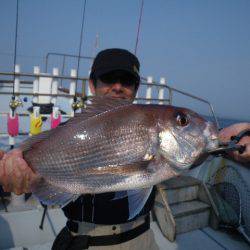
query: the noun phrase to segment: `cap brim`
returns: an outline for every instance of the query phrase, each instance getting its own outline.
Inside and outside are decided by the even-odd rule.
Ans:
[[[129,69],[121,68],[115,68],[117,69],[111,68],[113,69],[103,69],[96,72],[95,73],[91,73],[90,78],[96,78],[96,79],[104,75],[105,74],[110,73],[114,71],[123,71],[128,73],[135,77],[138,80],[140,80],[140,76],[135,72]]]

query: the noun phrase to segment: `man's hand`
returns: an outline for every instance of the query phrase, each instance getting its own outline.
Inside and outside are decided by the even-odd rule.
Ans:
[[[250,123],[239,123],[232,125],[221,130],[219,134],[219,137],[222,142],[229,142],[232,136],[236,136],[238,134],[242,131],[248,129],[250,129]],[[239,162],[246,163],[250,163],[250,136],[246,136],[242,138],[238,144],[241,145],[245,145],[246,147],[245,151],[241,154],[238,152],[232,152],[228,154],[235,160]]]
[[[19,149],[15,149],[7,153],[0,151],[0,184],[2,185],[5,192],[13,192],[18,195],[22,195],[21,194],[30,192],[30,187],[33,181],[37,180],[37,176],[31,169],[27,164],[23,158],[22,153]]]

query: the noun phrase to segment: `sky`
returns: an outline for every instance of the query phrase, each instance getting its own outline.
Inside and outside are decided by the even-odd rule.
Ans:
[[[151,76],[157,81],[162,77],[166,78],[169,85],[205,99],[213,104],[216,115],[222,117],[250,121],[250,82],[249,78],[250,70],[250,0],[144,0],[144,4],[137,55],[141,63],[141,76]],[[33,66],[38,65],[44,71],[45,56],[49,52],[65,53],[77,55],[79,48],[81,23],[84,0],[19,0],[19,19],[17,46],[17,63],[20,64],[22,72],[33,72]],[[127,49],[134,53],[140,9],[142,0],[87,0],[83,36],[82,51],[81,55],[88,56],[95,56],[97,52],[103,49],[115,47]],[[0,71],[12,71],[15,35],[16,7],[16,0],[0,0]],[[193,100],[175,95],[176,105],[183,106],[189,106],[197,112],[206,113],[208,108]],[[87,77],[90,66],[90,61],[81,61],[79,76]],[[62,59],[58,57],[51,57],[49,63],[49,72],[54,66],[62,67]],[[69,74],[71,68],[76,68],[77,60],[68,59],[65,74]],[[96,36],[99,37],[96,48]]]

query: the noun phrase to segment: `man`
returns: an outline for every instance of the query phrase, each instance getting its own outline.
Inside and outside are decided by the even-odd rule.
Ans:
[[[85,249],[90,245],[89,249],[92,249],[91,245],[100,245],[92,248],[97,249],[158,249],[153,237],[153,233],[149,228],[149,214],[154,202],[155,191],[154,188],[144,207],[136,218],[129,221],[128,197],[126,195],[120,198],[115,198],[116,194],[122,192],[91,195],[83,195],[74,202],[72,202],[63,208],[63,210],[68,220],[66,227],[60,232],[55,241],[52,249]],[[120,49],[108,49],[100,52],[96,57],[92,67],[89,83],[92,93],[97,96],[105,96],[120,99],[126,99],[133,100],[139,87],[140,79],[139,71],[140,65],[138,60],[133,54],[126,50]],[[11,191],[20,194],[30,191],[30,183],[36,179],[36,175],[31,170],[23,159],[22,154],[18,149],[3,155],[0,165],[0,179],[5,191]],[[93,238],[89,238],[78,235],[87,235]]]
[[[84,234],[92,236],[98,236],[109,235],[103,238],[103,246],[100,246],[100,249],[112,249],[111,244],[116,243],[113,248],[121,247],[124,249],[158,249],[154,243],[151,231],[146,232],[142,230],[137,239],[128,237],[129,234],[135,234],[138,229],[143,226],[148,226],[148,222],[144,221],[153,205],[154,197],[154,192],[149,198],[143,210],[134,221],[128,223],[128,198],[114,199],[116,193],[106,193],[94,195],[83,195],[74,202],[72,202],[62,209],[68,219],[67,227],[63,229],[54,242],[53,249],[63,249],[65,240],[69,230],[72,235]],[[97,96],[104,96],[121,99],[134,99],[140,82],[139,69],[140,65],[138,59],[128,51],[120,49],[109,49],[100,52],[96,57],[91,70],[90,79],[90,88],[92,93]],[[84,239],[74,239],[70,247],[74,248],[78,243],[81,244]],[[123,242],[117,237],[112,237],[113,234],[122,235],[127,240]],[[92,238],[94,244],[95,238]]]
[[[108,237],[104,238],[102,243],[109,244],[108,246],[100,246],[99,249],[157,249],[151,230],[137,230],[141,228],[147,229],[147,222],[143,222],[153,205],[154,195],[153,191],[141,212],[134,221],[128,222],[128,198],[114,199],[115,193],[109,193],[94,195],[84,195],[75,201],[63,208],[65,215],[69,220],[66,227],[60,233],[54,243],[53,249],[83,249],[82,243],[86,241],[86,237],[71,237],[80,234],[86,234],[92,236],[115,235],[126,235],[120,238],[129,239],[128,235],[136,235],[136,238],[120,243],[116,238]],[[138,88],[140,79],[139,72],[139,61],[135,56],[126,50],[116,49],[103,50],[98,54],[93,64],[90,79],[90,86],[92,93],[98,96],[106,96],[115,98],[130,99],[134,99]],[[30,169],[22,158],[22,153],[19,151],[13,151],[7,154],[2,154],[3,159],[0,163],[0,181],[3,185],[5,190],[14,192],[18,194],[29,192],[30,183],[37,177]],[[234,130],[230,127],[221,131],[221,136],[223,140],[229,140],[231,136],[246,128],[241,124],[237,124]],[[245,153],[240,156],[245,159],[250,158],[250,137],[247,137],[239,143],[247,144],[247,148]],[[110,246],[112,242],[119,244]],[[250,128],[250,123],[245,125]],[[81,248],[77,248],[80,244]]]

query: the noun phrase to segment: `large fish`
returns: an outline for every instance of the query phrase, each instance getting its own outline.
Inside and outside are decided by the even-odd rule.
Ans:
[[[102,98],[93,98],[84,111],[57,128],[32,137],[21,145],[24,158],[32,169],[42,177],[33,186],[33,193],[42,201],[47,204],[59,204],[63,205],[74,199],[79,195],[85,193],[98,193],[145,188],[145,192],[149,192],[152,186],[179,174],[200,160],[208,151],[218,147],[218,137],[217,130],[213,124],[206,121],[199,115],[188,109],[162,105],[137,105],[127,101]]]

